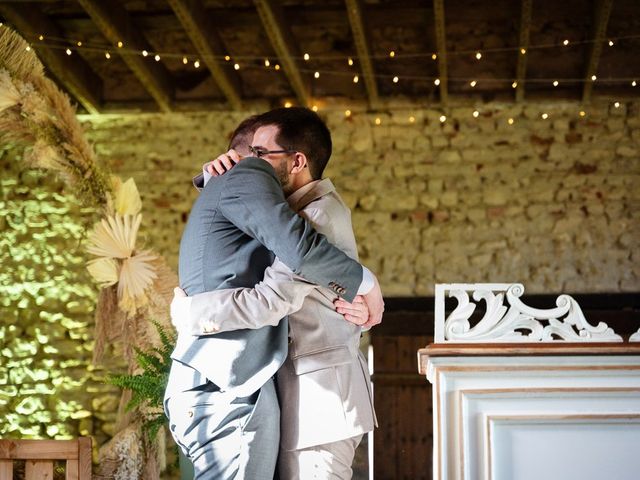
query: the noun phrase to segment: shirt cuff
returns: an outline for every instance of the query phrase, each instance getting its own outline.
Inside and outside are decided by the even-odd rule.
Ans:
[[[205,187],[208,182],[212,177],[212,176],[207,170],[207,166],[212,162],[208,162],[204,164],[202,168],[203,178],[203,188]]]
[[[362,265],[363,271],[363,278],[359,288],[356,295],[365,295],[369,293],[373,288],[375,283],[373,278],[375,278],[372,272],[366,267]]]

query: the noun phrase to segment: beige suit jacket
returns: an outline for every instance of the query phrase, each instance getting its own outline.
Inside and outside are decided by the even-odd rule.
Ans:
[[[333,442],[371,431],[377,424],[374,411],[370,379],[366,362],[359,348],[361,328],[344,320],[335,310],[333,302],[337,297],[333,291],[310,283],[294,274],[283,264],[277,260],[266,270],[264,279],[252,289],[219,290],[185,298],[184,309],[188,314],[178,311],[171,312],[181,329],[199,335],[244,328],[257,328],[278,323],[289,314],[289,350],[287,360],[276,375],[281,407],[281,449],[292,450]],[[325,235],[329,241],[357,260],[357,248],[352,228],[350,211],[339,196],[330,180],[326,179],[310,183],[293,193],[288,200],[293,209],[309,220],[316,230]]]

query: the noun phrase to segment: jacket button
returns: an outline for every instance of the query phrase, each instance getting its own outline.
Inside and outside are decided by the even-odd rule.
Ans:
[[[190,410],[187,412],[189,417],[192,418],[194,414],[193,410]]]

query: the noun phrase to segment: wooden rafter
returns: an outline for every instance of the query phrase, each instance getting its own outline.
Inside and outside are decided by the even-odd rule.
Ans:
[[[585,81],[583,89],[582,100],[583,103],[590,103],[593,86],[592,76],[596,75],[602,51],[603,43],[605,39],[607,27],[609,21],[613,0],[601,0],[596,2],[595,23],[593,38],[586,70]]]
[[[102,89],[102,79],[95,73],[84,59],[78,55],[68,56],[63,51],[35,43],[34,47],[39,58],[71,95],[90,113],[94,114],[99,113],[101,105]],[[44,38],[62,38],[62,34],[57,26],[52,22],[37,9],[24,7],[17,4],[1,3],[0,8],[0,14],[14,26],[18,32],[26,36],[29,41],[42,34]]]
[[[526,72],[527,62],[530,39],[530,33],[532,13],[532,0],[521,0],[521,11],[519,33],[519,46],[517,54],[518,55],[516,71],[516,101],[521,103],[524,99],[525,92]]]
[[[106,38],[115,45],[120,41],[125,46],[119,52],[123,60],[154,99],[162,111],[171,111],[174,91],[173,81],[167,69],[160,62],[154,62],[152,58],[145,58],[138,54],[131,53],[131,51],[153,50],[140,30],[134,25],[127,12],[119,3],[112,0],[78,0],[80,4],[90,16]]]
[[[373,64],[370,53],[370,48],[363,17],[363,9],[361,0],[345,0],[350,25],[362,73],[365,86],[368,96],[369,108],[376,108],[379,102],[379,98],[377,86],[374,73]]]
[[[310,102],[310,97],[307,86],[295,61],[295,57],[300,55],[290,30],[284,20],[283,14],[280,6],[269,0],[254,0],[261,21],[285,73],[298,100],[304,106],[309,106]]]
[[[214,80],[227,99],[232,108],[240,109],[242,105],[241,94],[237,86],[237,81],[223,69],[222,64],[219,60],[225,53],[223,43],[209,19],[201,0],[167,0],[186,31],[203,61],[211,73]]]
[[[440,100],[445,105],[448,101],[448,76],[447,59],[446,42],[445,23],[444,0],[433,0],[436,38],[437,58],[438,56],[439,84]]]

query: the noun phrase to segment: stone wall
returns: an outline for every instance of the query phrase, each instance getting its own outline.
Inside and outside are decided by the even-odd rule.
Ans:
[[[353,221],[363,262],[378,274],[386,296],[431,295],[436,282],[523,282],[527,292],[604,292],[640,290],[639,234],[640,176],[640,104],[603,104],[590,106],[583,118],[576,103],[557,104],[485,104],[474,118],[474,106],[451,108],[442,124],[439,110],[407,109],[378,114],[353,113],[348,119],[342,110],[323,113],[333,133],[334,153],[327,172],[353,211]],[[135,177],[143,196],[147,242],[176,265],[180,234],[196,194],[189,182],[204,161],[224,151],[228,135],[244,114],[188,114],[88,117],[86,125],[99,153],[119,175]]]
[[[113,435],[116,410],[120,395],[118,388],[104,384],[104,370],[92,367],[93,337],[93,315],[97,291],[84,266],[85,256],[80,242],[94,218],[92,210],[80,208],[78,200],[64,192],[62,184],[45,174],[24,168],[18,152],[0,149],[0,169],[2,176],[0,183],[0,305],[0,438],[69,438],[85,435],[92,435],[98,445]],[[122,361],[111,357],[105,364],[122,366]]]

